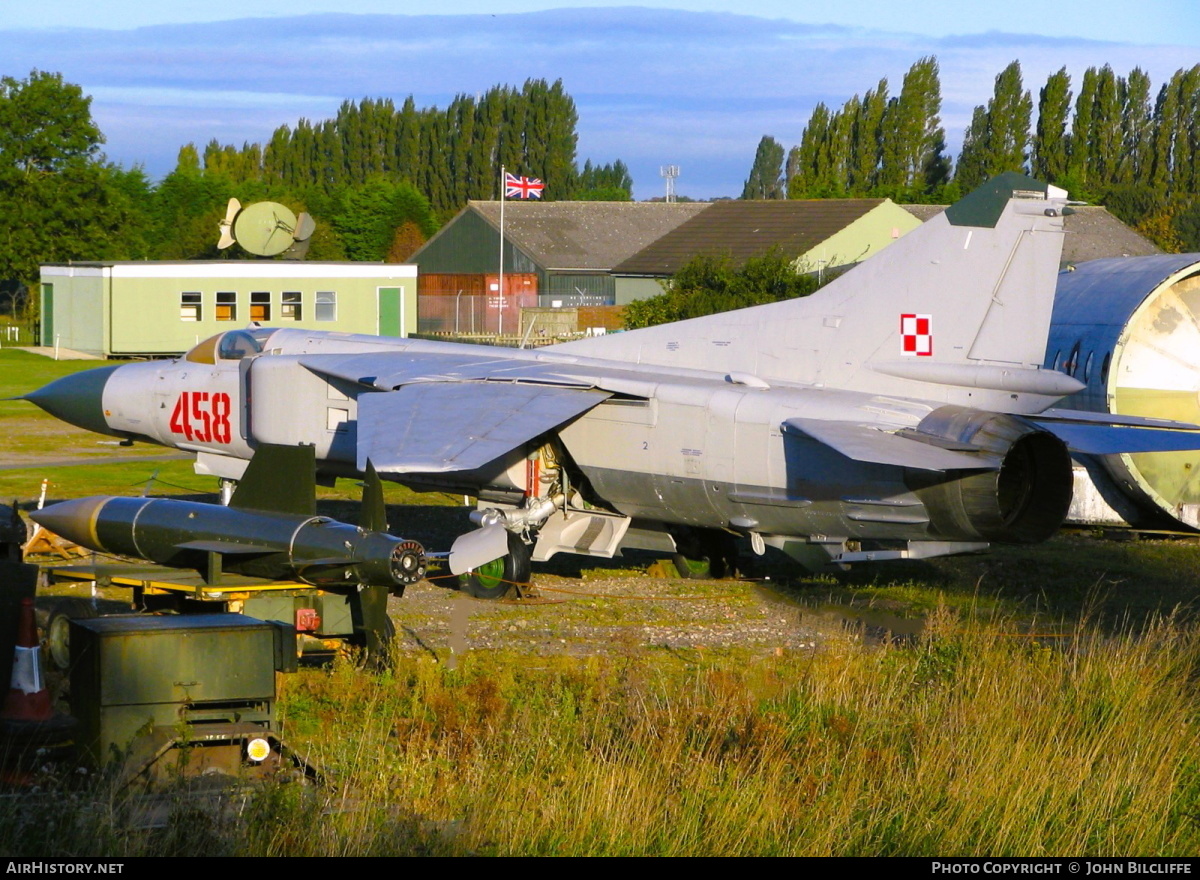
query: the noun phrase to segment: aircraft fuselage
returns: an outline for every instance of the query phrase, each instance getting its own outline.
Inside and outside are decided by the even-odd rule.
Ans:
[[[503,507],[521,507],[562,489],[546,479],[546,468],[536,464],[541,450],[553,443],[587,504],[657,530],[703,529],[755,535],[774,545],[819,544],[836,557],[853,541],[946,543],[941,552],[979,547],[988,541],[1014,539],[994,522],[982,524],[943,483],[961,484],[972,476],[961,471],[937,475],[900,466],[853,460],[802,432],[788,430],[788,420],[810,418],[871,424],[886,432],[929,425],[945,407],[933,402],[813,388],[759,387],[696,371],[667,371],[642,386],[643,396],[612,396],[557,429],[470,471],[384,475],[415,487],[468,493]],[[106,432],[196,452],[198,471],[236,480],[259,444],[314,445],[319,468],[327,477],[359,474],[358,406],[364,395],[382,393],[311,368],[323,358],[387,349],[413,358],[455,350],[455,345],[346,336],[321,337],[297,331],[274,331],[262,351],[242,351],[230,345],[175,360],[126,365],[111,371],[102,396]],[[615,540],[551,545],[534,558],[546,558],[565,549],[608,556],[617,549]],[[470,432],[453,412],[426,413],[423,431]],[[994,493],[997,470],[972,475]],[[1012,509],[993,512],[1002,520],[1019,518],[1022,499]],[[532,358],[531,352],[512,352],[519,360]]]

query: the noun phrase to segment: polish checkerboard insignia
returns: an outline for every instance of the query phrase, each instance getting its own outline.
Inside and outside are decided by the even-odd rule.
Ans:
[[[927,314],[902,314],[900,318],[902,347],[901,354],[905,356],[931,356],[933,347],[932,334],[931,330],[932,316]]]

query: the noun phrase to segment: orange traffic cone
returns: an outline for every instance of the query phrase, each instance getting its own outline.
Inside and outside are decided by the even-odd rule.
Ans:
[[[28,786],[37,780],[36,768],[45,762],[69,754],[76,721],[71,716],[55,713],[41,670],[33,600],[25,597],[21,602],[17,624],[17,634],[10,688],[0,711],[0,786]]]
[[[0,721],[12,723],[32,722],[37,723],[50,721],[54,715],[50,696],[42,677],[33,600],[26,598],[21,601],[21,605],[10,687],[0,714]]]

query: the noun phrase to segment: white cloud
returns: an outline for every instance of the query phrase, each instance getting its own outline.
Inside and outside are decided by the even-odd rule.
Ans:
[[[0,32],[6,48],[6,74],[24,76],[32,67],[58,71],[93,96],[93,110],[108,139],[108,157],[126,164],[143,163],[154,177],[171,169],[181,143],[265,141],[279,124],[331,116],[343,99],[415,96],[418,105],[445,105],[458,91],[476,95],[501,82],[518,85],[528,77],[561,78],[579,108],[580,159],[624,159],[633,172],[639,198],[661,193],[658,167],[668,162],[684,166],[678,191],[693,196],[738,195],[760,137],[769,133],[789,147],[797,141],[813,106],[820,100],[836,107],[886,76],[895,95],[910,64],[929,53],[939,57],[948,141],[955,150],[974,105],[987,101],[995,74],[1016,57],[1022,61],[1026,86],[1035,93],[1051,72],[1066,64],[1076,81],[1087,66],[1109,63],[1121,74],[1138,65],[1148,70],[1156,89],[1175,69],[1195,64],[1195,50],[998,33],[935,37],[834,26],[816,26],[742,15],[611,8],[561,11],[544,15],[455,16],[317,15],[110,30]]]

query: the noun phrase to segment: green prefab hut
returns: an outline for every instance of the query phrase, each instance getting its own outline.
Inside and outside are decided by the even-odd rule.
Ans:
[[[416,266],[404,264],[225,260],[172,262],[79,262],[41,266],[41,345],[67,348],[104,357],[164,356],[179,355],[210,335],[251,324],[403,337],[416,330]]]

